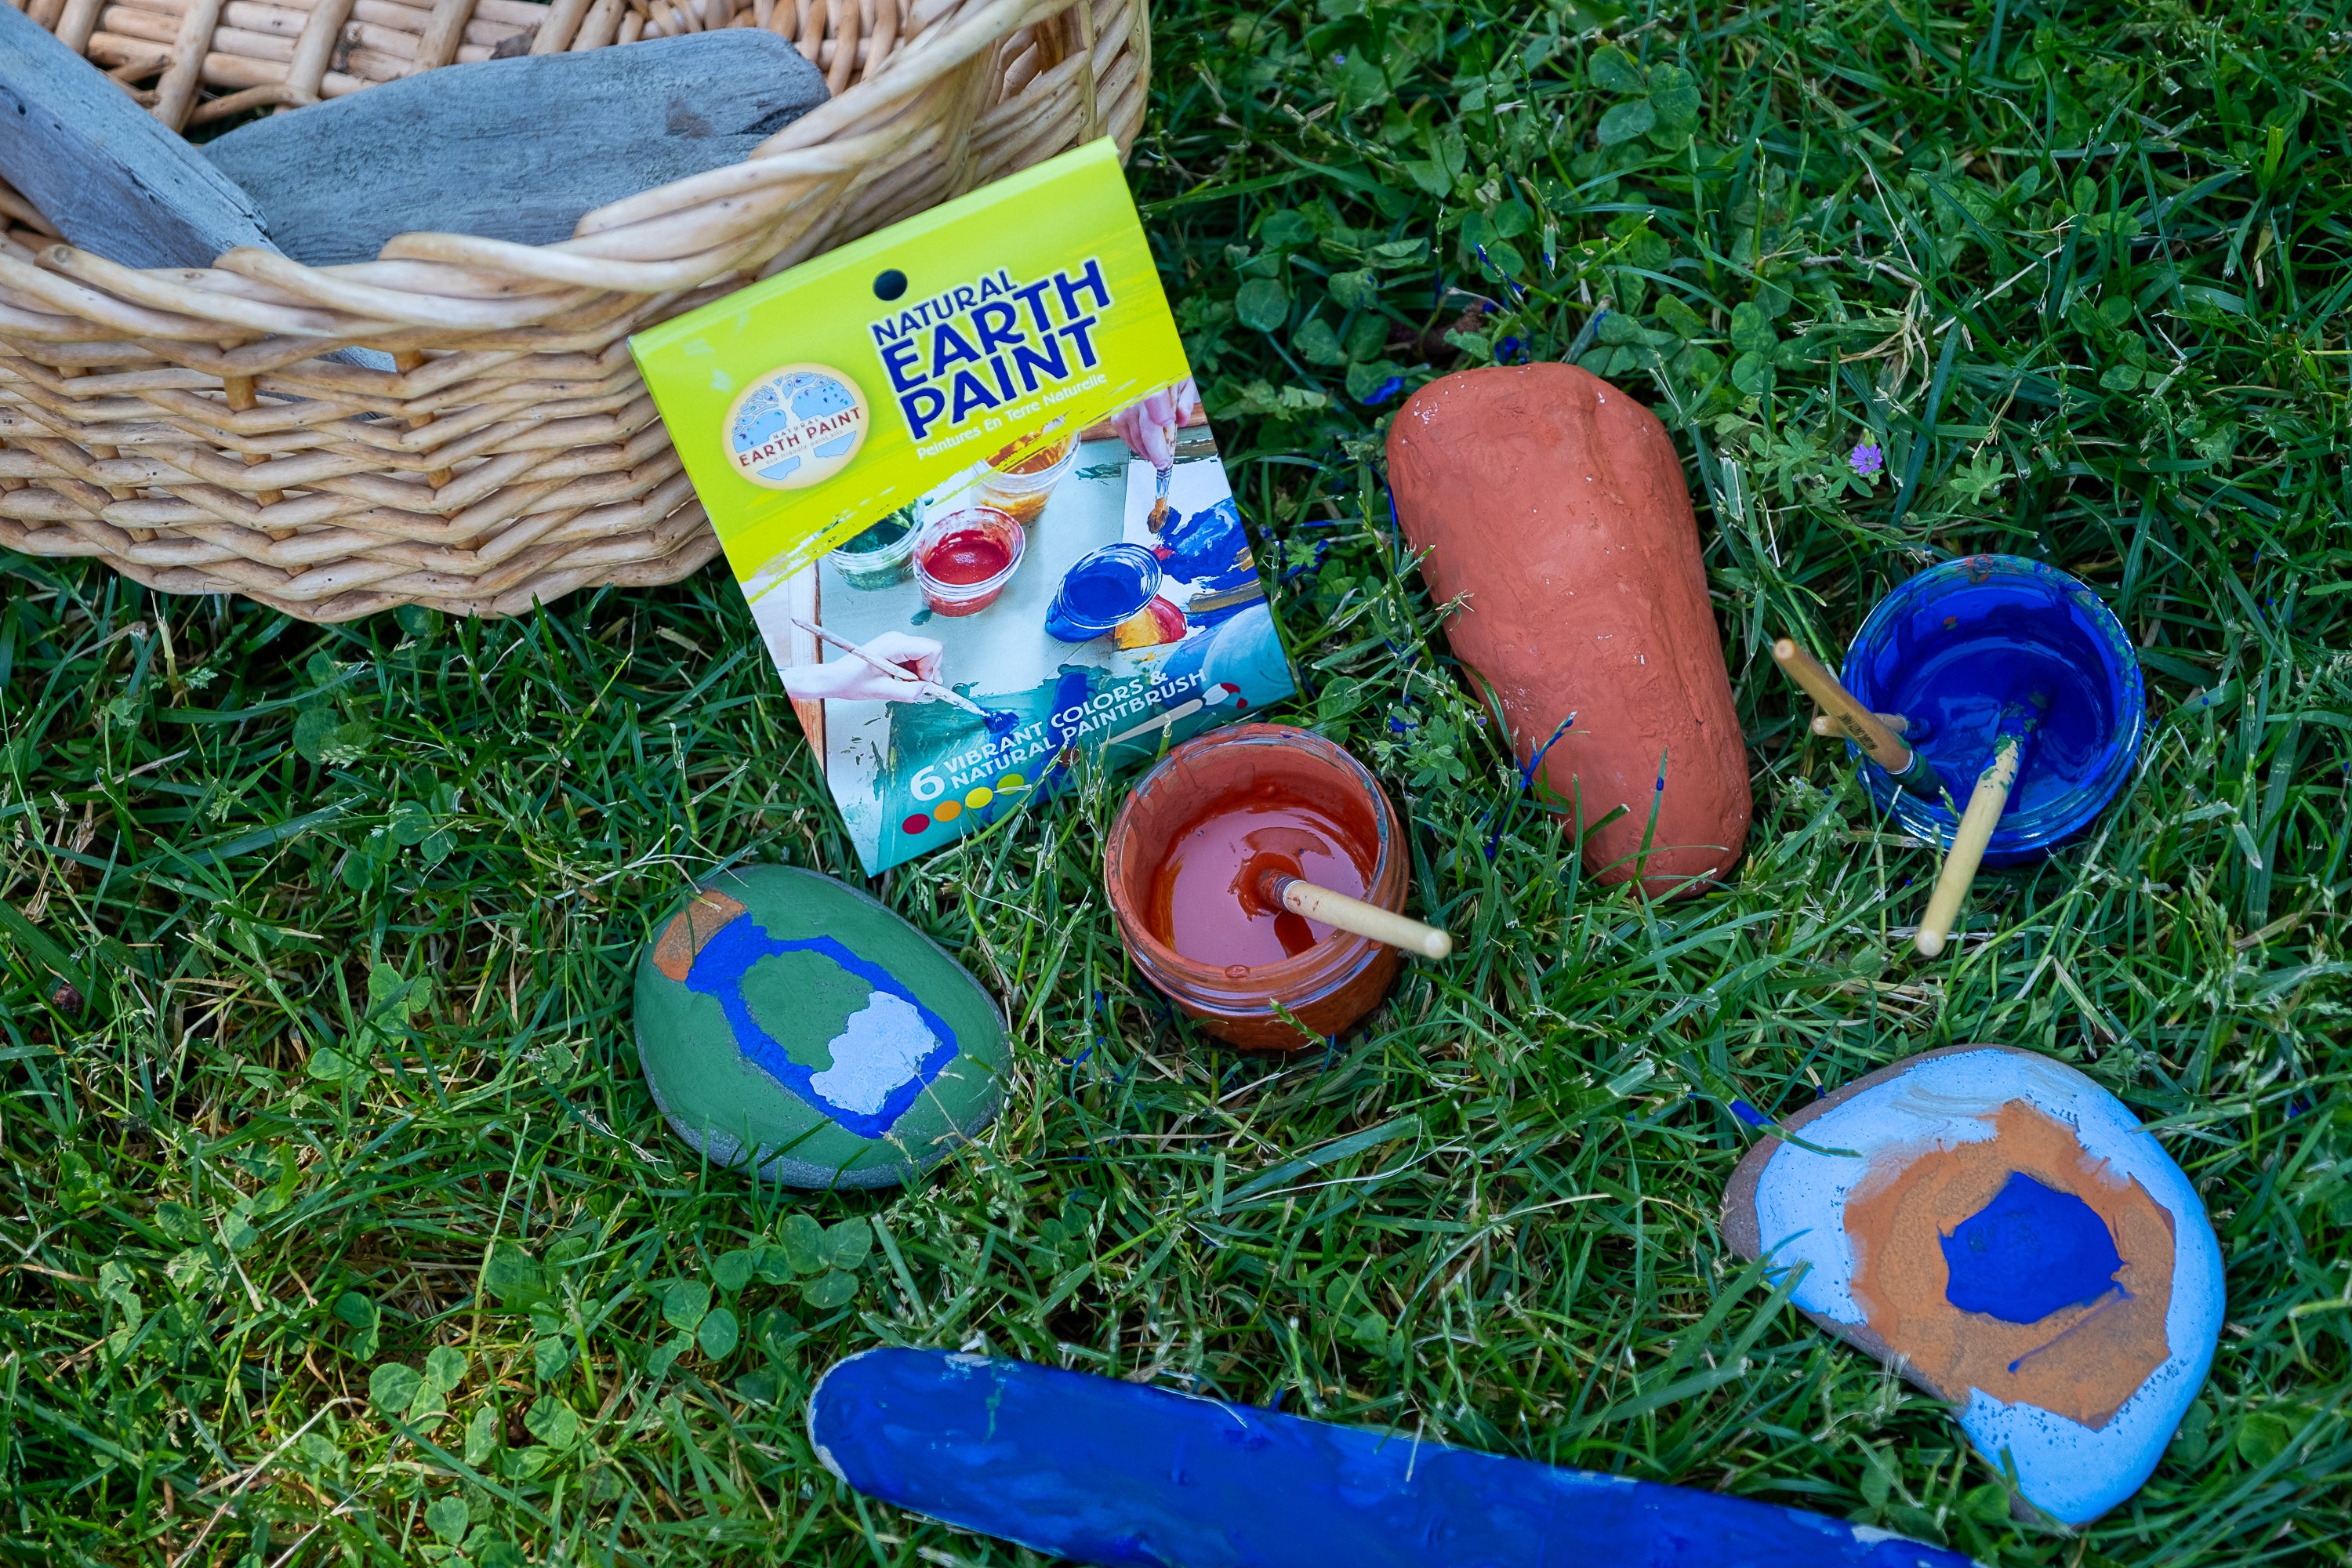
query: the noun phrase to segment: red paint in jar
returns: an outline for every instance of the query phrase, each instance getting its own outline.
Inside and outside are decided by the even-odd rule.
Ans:
[[[1331,935],[1333,929],[1264,901],[1258,885],[1268,872],[1296,878],[1360,899],[1369,885],[1360,847],[1349,828],[1278,781],[1268,778],[1242,792],[1218,799],[1175,838],[1155,875],[1147,921],[1153,935],[1188,960],[1216,966],[1269,964],[1297,956]]]
[[[933,577],[943,584],[964,586],[979,584],[1003,571],[1010,563],[1010,554],[998,539],[977,530],[959,532],[939,542],[925,557],[924,566]]]
[[[1401,912],[1408,893],[1403,828],[1374,777],[1344,750],[1320,736],[1289,726],[1253,723],[1213,731],[1175,747],[1140,780],[1113,820],[1105,849],[1106,889],[1115,921],[1137,969],[1210,1035],[1247,1050],[1297,1050],[1345,1032],[1381,1001],[1398,971],[1402,957],[1393,948],[1289,916],[1284,925],[1256,900],[1255,882],[1264,870],[1297,868],[1313,880]]]
[[[971,506],[934,519],[922,529],[915,546],[916,574],[927,605],[936,614],[953,616],[974,614],[994,603],[1025,552],[1025,530],[1009,515],[992,507]]]

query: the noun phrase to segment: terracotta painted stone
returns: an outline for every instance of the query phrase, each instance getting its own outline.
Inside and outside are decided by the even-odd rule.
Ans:
[[[1009,1059],[1003,1023],[993,1001],[953,959],[894,911],[834,879],[793,868],[760,865],[715,877],[665,923],[640,959],[635,984],[635,1026],[641,1062],[656,1100],[676,1133],[718,1165],[752,1170],[763,1179],[803,1187],[869,1187],[912,1180],[987,1124],[1000,1103]]]
[[[1966,1045],[1905,1059],[1817,1101],[1781,1123],[1811,1148],[1771,1136],[1757,1143],[1736,1171],[1724,1201],[1724,1234],[1741,1255],[1810,1267],[1791,1300],[1821,1326],[1885,1361],[1930,1394],[1960,1407],[1959,1424],[1995,1471],[2013,1466],[2021,1496],[2054,1519],[2080,1525],[2124,1500],[2149,1476],[2209,1370],[2224,1308],[2220,1252],[2205,1212],[2183,1173],[2123,1105],[2084,1074],[2034,1052]]]
[[[1752,812],[1747,760],[1701,560],[1696,521],[1675,448],[1660,420],[1626,394],[1573,365],[1539,363],[1459,372],[1425,385],[1396,415],[1387,442],[1389,478],[1399,520],[1437,602],[1465,601],[1446,622],[1453,651],[1498,699],[1523,768],[1540,755],[1544,782],[1592,824],[1622,806],[1624,814],[1587,839],[1586,864],[1604,882],[1630,879],[1646,832],[1652,846],[1640,872],[1653,895],[1699,891],[1739,858]]]

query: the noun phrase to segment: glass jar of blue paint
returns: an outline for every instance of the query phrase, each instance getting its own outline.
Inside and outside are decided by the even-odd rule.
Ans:
[[[1926,723],[1916,749],[1931,764],[1949,793],[1949,804],[1905,791],[1851,742],[1847,747],[1874,801],[1915,836],[1947,844],[1991,748],[2002,709],[2039,688],[2052,700],[1984,858],[1991,866],[2027,860],[2082,831],[2129,783],[2143,738],[2146,697],[2138,662],[2122,624],[2092,590],[2065,573],[2029,558],[1978,554],[1933,565],[1895,587],[1869,615],[1845,658],[1842,679],[1867,709]]]
[[[1066,571],[1046,616],[1045,629],[1050,636],[1066,643],[1081,643],[1106,635],[1149,606],[1163,581],[1162,566],[1153,551],[1138,543],[1123,542],[1102,546],[1085,554]]]

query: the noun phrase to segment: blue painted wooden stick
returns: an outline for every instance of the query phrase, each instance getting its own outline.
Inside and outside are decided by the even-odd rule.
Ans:
[[[1696,1490],[1556,1468],[1013,1361],[892,1347],[838,1362],[813,1392],[808,1422],[818,1458],[858,1491],[947,1523],[1103,1568],[1968,1568],[1969,1559],[1863,1525]]]

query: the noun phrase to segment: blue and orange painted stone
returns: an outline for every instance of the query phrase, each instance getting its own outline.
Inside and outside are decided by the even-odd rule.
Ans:
[[[2200,1202],[2177,1164],[2118,1100],[2076,1069],[2033,1053],[1995,1046],[1961,1046],[1911,1058],[1863,1079],[1788,1118],[1742,1160],[1725,1195],[1725,1236],[1742,1255],[1807,1268],[1791,1298],[1815,1322],[1886,1362],[1929,1393],[1958,1406],[1960,1426],[1995,1471],[2012,1472],[2023,1499],[2064,1523],[2082,1524],[2129,1497],[2148,1477],[2206,1375],[2223,1315],[2220,1250]]]
[[[710,879],[664,925],[639,962],[635,990],[640,1059],[655,1099],[676,1133],[714,1163],[790,1185],[865,1187],[910,1181],[986,1125],[1000,1103],[1008,1058],[1003,1021],[991,997],[950,956],[887,907],[831,878],[793,868],[760,865]]]

